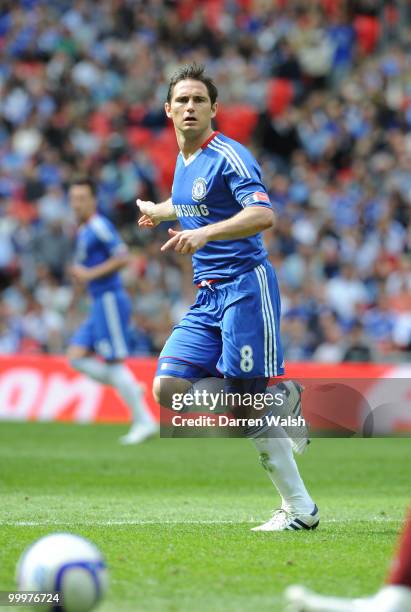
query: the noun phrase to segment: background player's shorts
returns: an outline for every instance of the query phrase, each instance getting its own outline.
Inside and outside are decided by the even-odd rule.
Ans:
[[[89,316],[70,340],[70,344],[84,347],[93,352],[97,353],[107,361],[124,359],[128,354],[128,328],[131,311],[131,304],[128,295],[123,291],[113,292],[109,291],[94,299]]]
[[[280,299],[277,281],[273,268],[269,262],[265,261],[254,269],[230,280],[213,284],[199,290],[196,301],[178,325],[174,328],[163,349],[160,356],[156,375],[172,376],[190,379],[214,376],[223,376],[233,378],[275,377],[284,374],[283,352],[280,339]]]

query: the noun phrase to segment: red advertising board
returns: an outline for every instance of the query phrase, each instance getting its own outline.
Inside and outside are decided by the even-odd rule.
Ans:
[[[122,400],[112,388],[101,385],[73,370],[64,357],[48,356],[0,356],[0,420],[74,421],[83,423],[92,422],[128,422],[130,418],[128,409]],[[139,359],[128,362],[130,367],[138,380],[146,386],[146,399],[154,413],[158,413],[157,407],[151,396],[151,384],[157,362],[152,359]]]
[[[100,422],[128,422],[130,418],[128,409],[114,390],[96,383],[73,370],[64,357],[48,356],[16,356],[0,356],[0,420],[73,421],[81,423]],[[294,363],[287,365],[287,378],[297,379],[305,386],[304,399],[304,413],[314,428],[327,429],[330,420],[324,411],[329,411],[331,406],[342,427],[354,428],[363,414],[363,398],[372,409],[378,404],[376,413],[387,431],[411,430],[411,366],[406,365],[372,364],[328,364]],[[158,416],[159,408],[152,399],[151,388],[157,360],[150,358],[129,359],[128,364],[135,376],[146,387],[146,399],[153,413]]]

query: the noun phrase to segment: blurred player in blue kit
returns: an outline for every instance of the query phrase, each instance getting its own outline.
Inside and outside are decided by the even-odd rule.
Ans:
[[[261,234],[263,230],[272,227],[274,219],[271,203],[261,178],[259,165],[247,149],[237,142],[212,129],[212,120],[217,114],[217,90],[213,82],[204,73],[204,69],[194,64],[183,68],[171,78],[165,109],[167,115],[173,121],[180,150],[177,160],[171,198],[160,204],[137,200],[140,211],[139,227],[152,228],[162,221],[178,219],[182,227],[181,231],[169,229],[170,238],[162,247],[162,251],[172,250],[183,255],[192,255],[195,284],[199,287],[196,301],[172,332],[161,353],[153,386],[154,398],[163,405],[171,407],[173,394],[201,389],[210,377],[222,377],[227,392],[254,393],[266,390],[268,379],[284,374],[284,363],[280,335],[280,297],[274,270],[268,261]],[[264,426],[246,429],[245,435],[253,440],[260,454],[260,459],[281,497],[281,506],[268,521],[253,530],[272,531],[315,529],[319,522],[319,510],[305,488],[294,459],[292,441],[285,431]],[[287,394],[295,398],[289,405],[295,411],[300,409],[300,394],[297,384],[282,383]],[[307,442],[306,438],[300,442],[304,448]]]
[[[69,191],[70,203],[79,225],[76,247],[75,263],[69,271],[76,285],[87,286],[92,302],[90,314],[71,339],[67,354],[72,367],[99,382],[114,387],[130,409],[133,421],[130,431],[120,439],[123,444],[136,444],[155,434],[159,429],[145,402],[143,389],[123,362],[128,355],[128,329],[131,310],[131,302],[123,287],[119,272],[128,262],[128,251],[111,222],[106,218],[97,214],[94,182],[86,177],[81,177],[72,182]]]

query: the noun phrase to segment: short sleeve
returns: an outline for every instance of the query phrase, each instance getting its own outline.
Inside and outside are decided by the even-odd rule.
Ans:
[[[272,208],[271,202],[261,178],[261,171],[259,165],[246,148],[242,147],[227,147],[225,150],[225,165],[223,173],[225,181],[233,196],[243,209],[250,206],[260,206]]]
[[[125,254],[127,251],[127,247],[120,237],[114,226],[107,220],[100,217],[95,217],[92,222],[92,228],[97,238],[104,246],[106,252],[109,257],[112,257]]]

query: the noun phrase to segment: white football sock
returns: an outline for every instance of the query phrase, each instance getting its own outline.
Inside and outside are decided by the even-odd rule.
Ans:
[[[71,365],[77,370],[101,383],[113,386],[117,391],[129,408],[134,422],[143,425],[154,423],[154,419],[145,401],[143,388],[133,376],[130,370],[124,364],[120,363],[110,364],[91,357],[85,357],[71,360]]]
[[[288,512],[295,512],[299,514],[308,514],[312,512],[315,505],[307,490],[301,477],[296,463],[293,454],[291,442],[286,433],[281,437],[281,428],[276,427],[273,433],[276,437],[268,438],[251,438],[260,454],[260,460],[262,464],[281,497],[282,501],[281,507]]]
[[[144,392],[143,388],[134,377],[128,367],[121,363],[117,363],[108,365],[110,372],[110,384],[115,387],[131,411],[134,422],[143,425],[153,424],[155,420],[150,411],[144,398]]]
[[[273,437],[258,437],[250,436],[259,451],[262,464],[280,495],[282,500],[282,508],[287,511],[291,511],[303,514],[310,514],[313,510],[315,505],[308,492],[300,475],[294,458],[291,441],[283,428],[279,426],[270,428],[261,435],[270,435]],[[204,388],[210,393],[215,393],[216,399],[223,388],[221,379],[215,378],[206,378],[194,383],[187,393],[192,393],[197,389],[200,393]],[[204,406],[192,406],[187,410],[193,412],[199,409],[205,413]],[[221,405],[217,403],[212,413],[217,413],[221,411]]]

